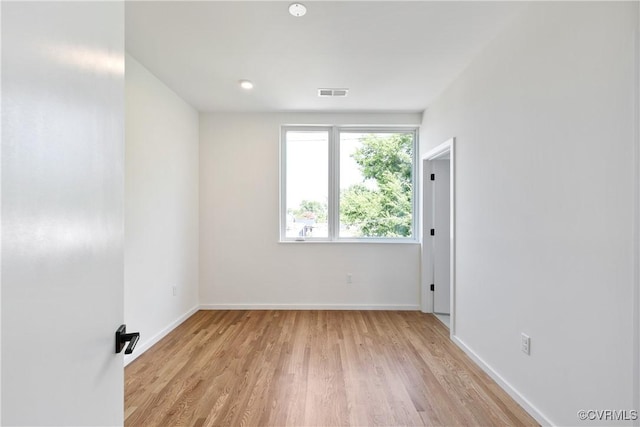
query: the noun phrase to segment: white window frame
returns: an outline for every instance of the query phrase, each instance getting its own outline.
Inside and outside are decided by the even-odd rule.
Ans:
[[[419,205],[418,196],[418,126],[352,126],[318,125],[311,126],[301,125],[281,125],[280,146],[280,242],[293,242],[298,243],[307,242],[342,242],[365,243],[419,243],[418,232],[418,211]],[[339,207],[340,201],[340,136],[342,132],[347,133],[409,133],[413,135],[412,159],[412,236],[391,238],[383,237],[339,237],[340,217]],[[286,204],[286,195],[287,169],[286,136],[288,131],[326,131],[328,135],[328,230],[328,237],[286,237],[286,231],[287,209]]]

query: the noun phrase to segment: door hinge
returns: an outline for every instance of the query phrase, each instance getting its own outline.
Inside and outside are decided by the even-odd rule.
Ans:
[[[435,229],[430,229],[430,235],[433,236],[435,235]]]
[[[430,176],[430,180],[433,181],[435,180],[435,174],[431,174]]]
[[[430,286],[430,291],[434,291],[435,290],[435,286],[436,285],[432,284]]]

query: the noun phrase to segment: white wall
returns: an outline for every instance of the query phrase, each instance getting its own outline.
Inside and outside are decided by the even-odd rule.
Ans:
[[[344,307],[417,309],[419,302],[419,244],[305,243],[279,243],[279,146],[280,124],[420,124],[420,114],[367,114],[353,115],[303,114],[219,114],[200,114],[200,303],[209,308],[273,307],[286,308],[335,308]],[[346,284],[346,273],[353,273],[353,284]]]
[[[2,422],[2,379],[1,370],[2,362],[2,334],[0,333],[0,426]],[[2,275],[0,274],[0,331],[2,330]],[[0,4],[0,45],[1,47],[2,33],[1,29],[2,15],[2,4]],[[0,94],[2,91],[2,76],[1,53],[0,56]],[[0,213],[1,211],[2,195],[1,174],[0,172]],[[2,268],[2,262],[1,243],[0,246],[0,273]],[[0,143],[0,168],[1,170],[2,148]],[[0,119],[0,135],[2,135],[2,122],[4,121]],[[2,115],[2,102],[0,102],[0,118]],[[0,232],[0,240],[1,238],[1,230]]]
[[[535,407],[540,420],[559,425],[582,425],[575,413],[580,409],[633,409],[632,235],[634,187],[633,138],[634,62],[633,31],[638,25],[638,3],[574,3],[537,3],[487,48],[425,113],[422,144],[423,152],[453,136],[457,139],[457,309],[456,318],[457,338]],[[520,352],[520,332],[531,335],[531,357]]]
[[[635,198],[634,202],[635,212],[635,217],[634,224],[635,228],[634,239],[635,243],[634,248],[635,257],[634,282],[635,297],[634,316],[634,322],[636,329],[634,348],[636,361],[636,365],[633,374],[635,380],[634,389],[636,407],[640,412],[640,27],[635,32],[635,91],[635,112],[634,116],[635,126],[634,130],[635,142],[635,154],[634,158],[635,170],[634,176],[635,186]],[[640,7],[637,7],[638,22],[640,22]]]
[[[128,330],[141,332],[140,344],[134,354],[125,358],[128,363],[173,328],[198,306],[198,113],[128,54],[126,60],[126,147],[125,208],[125,320]],[[177,295],[173,297],[173,286],[177,286]]]
[[[7,426],[26,425],[123,425],[123,377],[122,356],[114,352],[114,332],[123,319],[124,85],[124,6],[122,2],[2,2],[2,333],[2,424]]]

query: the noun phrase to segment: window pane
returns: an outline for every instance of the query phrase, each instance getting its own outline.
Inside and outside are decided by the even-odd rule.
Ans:
[[[346,238],[373,237],[412,238],[413,222],[413,133],[372,133],[340,132],[340,224],[339,237]]]
[[[328,238],[328,153],[329,135],[328,131],[286,131],[286,238],[306,237],[307,238]]]

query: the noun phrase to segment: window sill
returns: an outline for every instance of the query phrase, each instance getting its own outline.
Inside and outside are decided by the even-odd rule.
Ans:
[[[279,243],[284,244],[390,244],[413,245],[418,245],[421,243],[417,240],[402,240],[382,239],[360,240],[351,240],[345,239],[343,240],[279,240],[278,244]]]

